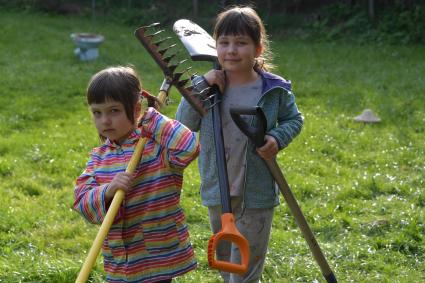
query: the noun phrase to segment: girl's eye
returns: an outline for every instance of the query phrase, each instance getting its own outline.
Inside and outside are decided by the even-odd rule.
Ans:
[[[92,111],[92,114],[95,116],[99,116],[100,115],[100,111]]]
[[[114,108],[112,109],[111,110],[112,113],[116,113],[120,111],[119,109]]]

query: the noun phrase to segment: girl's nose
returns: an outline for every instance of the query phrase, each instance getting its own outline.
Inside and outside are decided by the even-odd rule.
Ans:
[[[236,45],[234,44],[229,44],[228,52],[231,53],[235,53],[236,51]]]
[[[109,116],[107,115],[103,115],[101,119],[101,123],[105,125],[109,125],[111,122],[111,120]]]

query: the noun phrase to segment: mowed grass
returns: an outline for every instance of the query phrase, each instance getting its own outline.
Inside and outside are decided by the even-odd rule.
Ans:
[[[424,208],[425,204],[424,180],[425,84],[425,46],[350,45],[344,42],[314,43],[288,39],[272,41],[275,57],[276,71],[292,81],[298,105],[305,118],[305,128],[289,147],[279,154],[278,160],[293,191],[332,268],[340,282],[423,282],[425,278]],[[0,11],[0,194],[0,282],[73,282],[98,230],[97,226],[89,225],[72,209],[74,180],[84,168],[90,149],[99,143],[85,101],[85,88],[91,75],[104,67],[121,64],[133,64],[141,75],[145,88],[156,93],[162,81],[162,73],[133,35],[134,27],[98,21],[93,28],[91,20]],[[276,210],[263,282],[325,282],[283,198]],[[208,268],[206,260],[207,242],[211,236],[206,209],[200,204],[198,167],[194,161],[186,170],[182,200],[199,264],[197,270],[175,280],[179,282],[221,282],[217,272]],[[74,47],[69,35],[73,32],[99,31],[107,38],[100,48],[100,57],[94,62],[80,62],[73,54]],[[354,122],[353,118],[366,108],[372,108],[383,121],[370,126]],[[170,104],[162,112],[173,117],[180,95],[173,89]],[[90,281],[103,282],[103,268],[100,256]],[[208,64],[196,66],[201,72],[209,68]]]

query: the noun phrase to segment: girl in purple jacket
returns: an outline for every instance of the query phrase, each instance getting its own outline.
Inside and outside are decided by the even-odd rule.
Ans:
[[[218,15],[214,32],[218,58],[222,70],[212,70],[193,79],[193,86],[203,95],[209,93],[201,91],[213,85],[217,85],[223,94],[221,105],[221,118],[232,209],[238,229],[249,242],[251,254],[247,273],[243,276],[221,272],[224,282],[259,282],[262,275],[272,223],[274,208],[279,202],[278,193],[274,181],[263,160],[273,158],[279,151],[286,147],[301,130],[303,123],[303,119],[296,105],[290,82],[267,71],[271,67],[267,61],[268,49],[267,36],[262,21],[253,8],[237,6],[223,12]],[[201,117],[190,106],[186,100],[182,99],[176,115],[177,119],[194,131],[200,131],[201,154],[199,160],[199,167],[201,179],[201,195],[203,204],[208,207],[211,228],[214,235],[221,229],[221,220],[220,190],[218,180],[213,134],[211,110],[205,117]],[[231,118],[229,109],[236,106],[256,106],[260,106],[264,111],[267,121],[267,129],[264,146],[256,149],[254,144],[241,132]],[[238,250],[231,247],[230,242],[220,242],[217,251],[217,260],[237,263],[241,261]],[[248,123],[255,125],[255,118]]]

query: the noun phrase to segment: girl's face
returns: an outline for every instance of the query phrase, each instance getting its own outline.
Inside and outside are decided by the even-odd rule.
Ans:
[[[220,35],[217,40],[217,49],[218,59],[220,64],[225,71],[229,72],[240,73],[244,73],[251,72],[255,63],[255,59],[260,55],[262,50],[261,46],[257,47],[251,37],[247,35]]]
[[[132,123],[128,118],[125,111],[124,105],[120,102],[112,100],[107,100],[103,103],[96,103],[90,104],[90,110],[92,114],[94,122],[99,134],[119,144],[126,139],[131,132],[136,129],[137,125],[136,123]],[[136,107],[135,116],[136,118],[140,111],[140,107]]]

